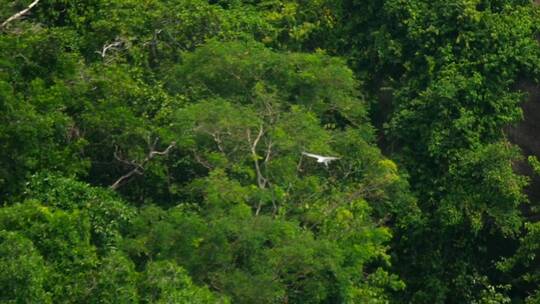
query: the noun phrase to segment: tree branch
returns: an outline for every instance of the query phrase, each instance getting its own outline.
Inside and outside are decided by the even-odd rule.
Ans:
[[[213,170],[213,167],[205,160],[200,157],[195,150],[192,150],[193,153],[196,161],[204,167],[209,170]]]
[[[259,188],[264,189],[266,185],[266,178],[263,176],[259,166],[258,157],[256,150],[258,143],[264,132],[262,124],[259,129],[259,132],[257,136],[253,142],[251,142],[251,132],[249,128],[247,131],[247,135],[250,146],[251,152],[253,159],[257,175],[257,180],[259,187]]]
[[[150,161],[156,156],[163,156],[169,154],[170,150],[176,146],[176,142],[172,142],[165,150],[161,151],[156,151],[155,146],[157,143],[157,139],[151,144],[149,144],[149,151],[147,155],[142,162],[138,163],[134,161],[125,160],[120,157],[118,153],[118,147],[114,153],[114,157],[121,162],[130,166],[133,167],[132,170],[118,178],[110,187],[111,189],[116,190],[135,174],[139,175],[143,175],[145,168],[146,164]]]
[[[121,157],[119,153],[119,148],[116,144],[115,147],[115,152],[113,154],[114,158],[119,161],[129,166],[131,166],[135,165],[134,161],[132,161],[126,160]]]
[[[263,125],[260,125],[259,132],[252,143],[251,136],[251,130],[248,128],[246,132],[251,151],[251,152],[255,167],[257,176],[257,182],[260,189],[265,189],[268,181],[263,175],[260,168],[259,164],[258,157],[256,150],[258,144],[264,133]],[[259,201],[256,210],[255,215],[258,215],[262,207],[262,201]]]
[[[219,150],[221,152],[225,154],[226,154],[224,148],[223,149],[223,144],[218,132],[216,131],[217,132],[213,133],[208,132],[213,138],[216,143]]]
[[[271,140],[270,140],[267,147],[266,155],[264,161],[265,166],[269,161],[271,156],[272,148],[273,144]]]
[[[100,54],[102,58],[105,58],[108,51],[111,50],[118,50],[118,49],[121,45],[122,47],[123,41],[116,39],[118,40],[114,42],[109,44],[105,44],[102,48],[101,52],[97,51],[95,52],[99,54]]]
[[[35,0],[35,1],[31,3],[28,7],[10,17],[6,20],[0,25],[0,28],[4,28],[8,23],[20,18],[35,6],[37,5],[40,0]]]
[[[175,142],[173,142],[163,151],[152,151],[149,153],[149,157],[148,160],[149,160],[156,156],[156,155],[160,156],[167,155],[170,151],[175,146]]]
[[[117,189],[122,185],[124,181],[128,179],[135,174],[140,175],[141,175],[144,173],[138,170],[140,169],[138,167],[117,179],[110,187],[112,190],[116,190]]]
[[[297,165],[297,172],[300,172],[298,173],[302,172],[302,166],[303,154],[301,154],[300,157],[299,161]]]

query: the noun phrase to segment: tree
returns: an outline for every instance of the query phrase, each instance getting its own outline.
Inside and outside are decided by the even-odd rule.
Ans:
[[[346,39],[328,42],[334,52],[348,55],[355,70],[363,78],[376,105],[373,117],[377,126],[385,126],[385,147],[410,175],[410,182],[426,220],[423,225],[408,231],[398,232],[397,239],[408,240],[395,247],[400,265],[405,267],[397,271],[405,277],[409,293],[406,300],[418,303],[469,302],[478,297],[479,288],[473,287],[485,275],[496,273],[493,261],[498,258],[483,254],[490,251],[491,242],[501,242],[518,233],[522,221],[519,207],[526,199],[522,193],[526,180],[512,171],[512,164],[521,157],[505,138],[503,128],[521,118],[520,102],[523,95],[515,90],[516,81],[525,75],[537,77],[539,58],[536,36],[538,12],[528,2],[490,1],[362,1],[342,1],[337,32]],[[497,282],[496,274],[488,279]],[[511,254],[508,250],[498,256]],[[386,94],[392,97],[377,98]]]
[[[143,303],[188,303],[192,304],[211,303],[228,303],[227,299],[220,299],[211,293],[208,289],[195,286],[191,281],[185,270],[180,267],[173,262],[169,261],[163,261],[159,262],[153,262],[149,263],[140,284],[141,291],[144,296]]]
[[[160,239],[171,229],[171,236],[165,238],[179,241],[156,250],[152,255],[198,252],[184,255],[210,259],[197,262],[177,257],[195,278],[218,290],[224,290],[235,301],[288,301],[304,303],[336,300],[351,301],[374,301],[383,297],[387,289],[400,289],[403,285],[384,270],[389,260],[382,245],[390,239],[389,231],[373,223],[370,217],[372,203],[376,221],[390,221],[404,225],[415,218],[414,200],[407,194],[407,185],[400,176],[392,161],[384,159],[372,144],[373,136],[361,101],[356,94],[356,85],[351,73],[341,62],[321,54],[306,55],[274,53],[253,42],[210,43],[188,55],[173,73],[166,87],[173,93],[184,95],[189,103],[179,109],[164,112],[171,126],[170,139],[178,143],[178,149],[192,155],[192,161],[208,172],[183,186],[184,192],[192,194],[186,200],[196,203],[208,220],[199,219],[197,226],[180,230],[200,233],[201,248],[180,249],[193,242],[176,236],[175,224],[162,224]],[[302,157],[301,151],[312,151],[342,155],[340,162],[327,169]],[[377,270],[360,279],[356,274],[371,262]],[[285,229],[284,239],[267,238],[273,229]],[[308,272],[313,279],[298,281],[303,272]],[[260,286],[272,285],[264,296],[260,294]],[[209,221],[211,234],[198,226]],[[277,259],[274,267],[262,262],[269,259]],[[228,277],[231,268],[236,269],[232,278]],[[193,220],[182,219],[181,223],[189,223]],[[246,231],[232,227],[249,227]],[[381,280],[380,287],[372,280]],[[303,244],[289,248],[289,244]],[[311,232],[303,234],[301,228]]]
[[[326,303],[505,303],[511,300],[537,302],[536,246],[535,201],[524,208],[527,179],[513,170],[521,152],[507,140],[503,129],[521,118],[519,79],[538,79],[540,55],[537,40],[539,14],[530,1],[484,0],[432,1],[420,0],[261,1],[245,0],[133,0],[49,1],[13,0],[0,4],[0,22],[11,19],[0,30],[0,201],[0,268],[7,274],[0,284],[9,290],[2,299],[13,302],[61,302]],[[326,167],[305,156],[306,152],[339,157]]]
[[[0,233],[0,269],[3,275],[0,281],[0,287],[3,291],[0,297],[0,301],[6,303],[29,302],[52,303],[50,295],[45,289],[46,281],[48,278],[49,270],[45,264],[42,257],[30,241],[19,233],[2,230]]]

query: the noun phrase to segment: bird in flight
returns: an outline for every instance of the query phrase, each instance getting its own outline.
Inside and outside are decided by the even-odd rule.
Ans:
[[[304,152],[301,153],[304,155],[305,155],[309,157],[316,158],[318,163],[324,163],[325,166],[328,167],[328,164],[332,161],[340,159],[341,158],[328,156],[323,156],[315,154]]]

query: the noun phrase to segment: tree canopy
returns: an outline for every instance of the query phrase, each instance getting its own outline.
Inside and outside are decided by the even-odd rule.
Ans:
[[[524,83],[538,83],[540,72],[540,9],[531,1],[479,0],[383,0],[279,0],[147,0],[37,1],[0,0],[0,277],[1,303],[540,303],[538,202],[528,192],[540,170],[540,162],[507,138],[507,129],[523,120]],[[339,157],[327,166],[305,156],[304,152]]]

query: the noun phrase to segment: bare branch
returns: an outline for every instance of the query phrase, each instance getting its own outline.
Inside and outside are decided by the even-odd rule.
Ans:
[[[348,169],[345,173],[343,177],[343,179],[347,179],[353,172],[354,174],[354,167],[352,163],[350,163],[349,162]]]
[[[267,148],[266,155],[264,161],[265,165],[269,162],[271,154],[273,144],[272,141],[269,141]]]
[[[196,161],[204,167],[209,170],[212,170],[213,168],[209,162],[205,160],[200,157],[194,149],[193,152]]]
[[[216,133],[209,133],[213,138],[216,143],[218,148],[220,151],[221,152],[225,154],[225,150],[224,150],[222,141],[220,135],[219,137],[219,133],[215,132]]]
[[[360,184],[357,190],[350,195],[348,199],[349,203],[361,197],[368,198],[375,198],[377,197],[376,192],[381,189],[384,185],[384,183],[378,180],[373,180],[375,181],[369,181],[367,185]]]
[[[128,179],[135,174],[140,175],[144,174],[142,173],[144,172],[139,171],[139,168],[136,168],[131,171],[117,179],[110,187],[112,190],[116,190],[117,189],[121,186],[124,181]]]
[[[155,146],[156,146],[159,139],[159,137],[156,137],[153,141],[151,135],[148,135],[146,139],[147,146],[149,151],[151,151],[155,150]]]
[[[105,58],[107,53],[107,51],[112,50],[116,50],[124,43],[121,41],[115,41],[115,42],[108,44],[104,45],[100,54],[101,54],[102,58]]]
[[[250,144],[250,147],[255,167],[257,175],[257,180],[259,188],[264,189],[266,186],[267,181],[264,177],[260,169],[258,158],[258,156],[256,152],[256,150],[258,143],[262,136],[264,132],[263,126],[261,125],[259,129],[259,132],[257,136],[253,142],[251,142],[251,130],[249,129],[246,130],[248,140]]]
[[[150,159],[157,155],[160,156],[167,155],[170,151],[175,146],[175,142],[171,143],[164,151],[151,151],[149,155]]]
[[[261,124],[260,129],[259,127],[259,132],[256,137],[252,143],[251,134],[251,130],[248,128],[246,131],[247,138],[249,143],[251,152],[255,167],[257,176],[257,182],[260,189],[265,189],[268,181],[263,175],[260,168],[259,164],[258,157],[256,150],[258,144],[264,133],[263,125]],[[258,215],[262,207],[262,201],[259,201],[256,210],[255,215]]]
[[[0,28],[4,28],[8,23],[20,18],[29,11],[35,6],[37,5],[40,0],[35,0],[35,1],[31,3],[28,7],[10,17],[6,20],[0,25]]]
[[[126,160],[121,157],[119,152],[119,148],[116,144],[115,146],[115,150],[113,154],[114,158],[119,161],[129,166],[137,165],[132,161]]]
[[[302,166],[303,154],[301,154],[300,157],[299,161],[297,165],[297,172],[302,172],[303,170],[302,171]]]
[[[166,149],[162,151],[158,151],[154,150],[158,139],[156,138],[153,143],[154,144],[149,145],[150,150],[144,160],[140,163],[123,159],[119,155],[117,146],[114,153],[114,157],[121,162],[130,166],[133,167],[132,170],[119,178],[110,186],[111,189],[116,190],[135,174],[139,175],[143,175],[145,168],[146,164],[156,156],[163,156],[168,154],[172,148],[176,146],[176,142],[172,142]]]
[[[259,129],[259,132],[254,142],[253,143],[253,149],[255,149],[258,144],[258,143],[262,136],[264,131],[263,130],[263,126],[261,125]]]

